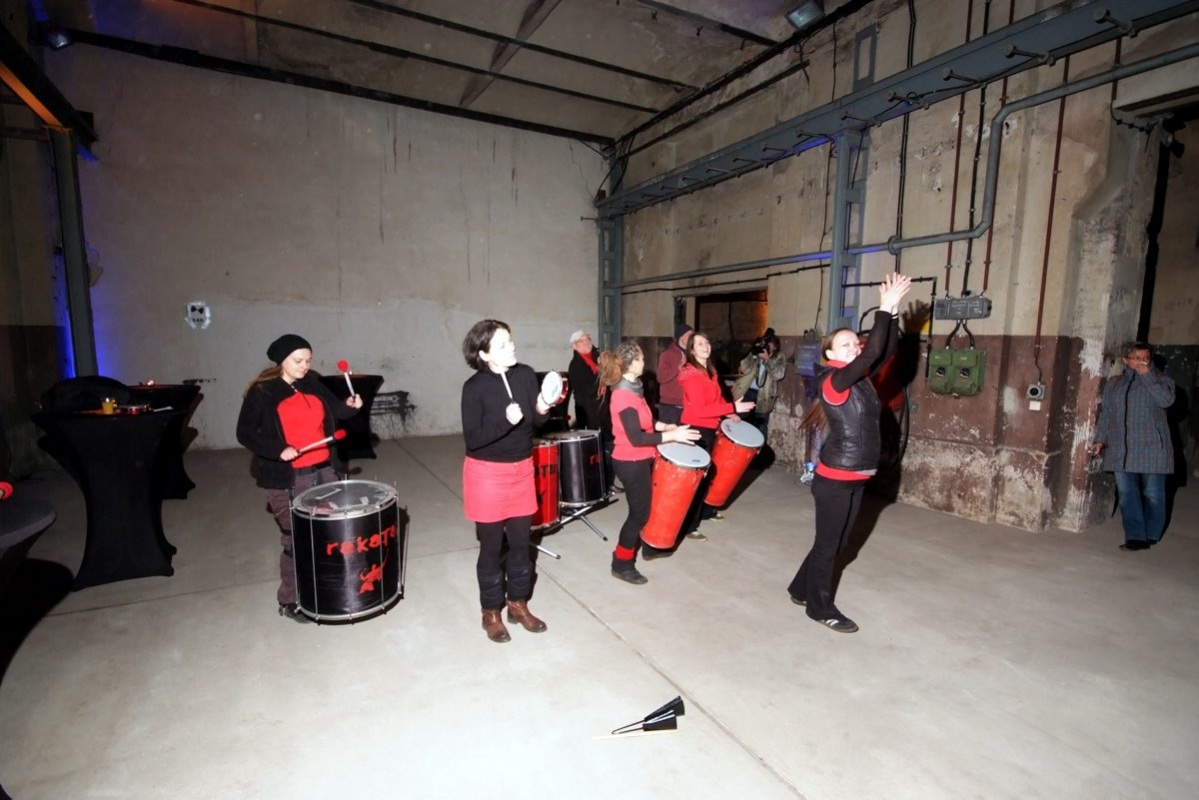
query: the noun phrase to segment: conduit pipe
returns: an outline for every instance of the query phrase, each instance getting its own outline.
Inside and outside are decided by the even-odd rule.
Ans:
[[[624,282],[613,286],[621,289],[648,284],[706,277],[749,270],[789,264],[831,260],[833,253],[829,250],[796,254],[720,266],[680,273],[644,278]],[[886,252],[886,244],[877,244],[847,248],[845,252],[852,255]]]
[[[1193,58],[1199,58],[1199,42],[1120,67],[1034,95],[1004,106],[992,120],[990,129],[991,145],[989,149],[982,218],[974,228],[905,239],[893,236],[886,242],[851,247],[845,251],[850,255],[861,255],[882,252],[897,254],[899,250],[979,238],[989,230],[993,223],[999,166],[1002,149],[1002,125],[1011,114],[1146,72]],[[705,277],[779,265],[832,259],[831,251],[822,251],[783,256],[639,279],[616,284],[611,288],[625,288],[648,284]]]
[[[990,127],[991,145],[989,149],[982,218],[976,226],[968,230],[901,239],[893,235],[882,248],[895,255],[903,249],[933,245],[978,238],[988,231],[993,223],[998,182],[999,163],[1002,150],[1002,129],[1007,117],[1014,113],[1104,85],[1193,58],[1199,58],[1199,44],[1192,44],[1175,50],[1123,66],[1019,100],[1003,107],[992,120]]]

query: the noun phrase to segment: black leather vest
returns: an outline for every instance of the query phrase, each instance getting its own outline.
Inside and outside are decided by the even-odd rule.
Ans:
[[[860,379],[850,388],[848,399],[840,405],[832,405],[824,400],[823,386],[834,370],[824,365],[818,373],[821,387],[820,399],[828,422],[827,438],[820,452],[820,459],[825,465],[839,469],[855,471],[873,470],[878,467],[880,455],[880,424],[881,402],[874,387],[869,378]]]

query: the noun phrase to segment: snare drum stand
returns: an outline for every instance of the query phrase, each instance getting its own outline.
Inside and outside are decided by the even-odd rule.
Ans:
[[[589,520],[585,515],[594,509],[603,506],[605,507],[617,501],[615,493],[611,493],[599,501],[584,505],[576,509],[571,513],[560,520],[558,524],[558,528],[563,527],[570,522],[576,519],[583,521],[602,541],[609,541],[608,537]]]
[[[576,519],[581,519],[602,541],[609,541],[608,537],[589,520],[585,515],[597,507],[610,505],[618,500],[615,493],[611,493],[601,500],[586,504],[573,510],[566,516],[551,524],[545,526],[532,532],[543,536],[557,532],[570,522]],[[533,546],[541,552],[560,561],[561,555],[539,544]]]

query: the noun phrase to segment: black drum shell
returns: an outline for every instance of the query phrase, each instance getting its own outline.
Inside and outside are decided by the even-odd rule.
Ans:
[[[545,438],[557,441],[559,450],[559,504],[566,507],[575,507],[591,505],[602,501],[607,493],[599,435],[598,431],[581,430],[570,432],[551,434]]]
[[[353,516],[311,514],[292,508],[293,550],[297,581],[298,606],[305,614],[319,620],[351,620],[370,615],[388,607],[401,596],[406,530],[402,527],[395,498],[391,497],[383,506],[369,513]]]

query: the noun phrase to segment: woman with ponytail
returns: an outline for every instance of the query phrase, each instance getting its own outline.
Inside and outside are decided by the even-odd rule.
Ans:
[[[611,572],[614,577],[632,584],[644,584],[648,580],[636,569],[636,555],[642,529],[650,517],[652,498],[652,469],[656,446],[664,442],[694,443],[701,434],[690,427],[654,422],[648,405],[645,400],[640,377],[644,369],[644,354],[635,342],[624,341],[614,351],[602,353],[599,360],[598,382],[601,395],[611,393],[607,399],[614,442],[612,457],[615,471],[624,486],[629,514],[621,529],[611,564]]]
[[[815,539],[811,549],[788,588],[792,602],[805,608],[808,616],[835,631],[853,633],[859,627],[836,608],[832,595],[834,565],[837,555],[845,547],[859,511],[865,484],[876,473],[880,454],[880,400],[869,378],[894,354],[898,343],[897,311],[911,284],[911,279],[896,273],[887,276],[880,286],[880,301],[868,342],[863,348],[857,333],[845,327],[831,332],[821,340],[821,351],[827,363],[818,370],[819,402],[804,418],[802,426],[826,425],[827,434],[811,486],[815,502]]]

